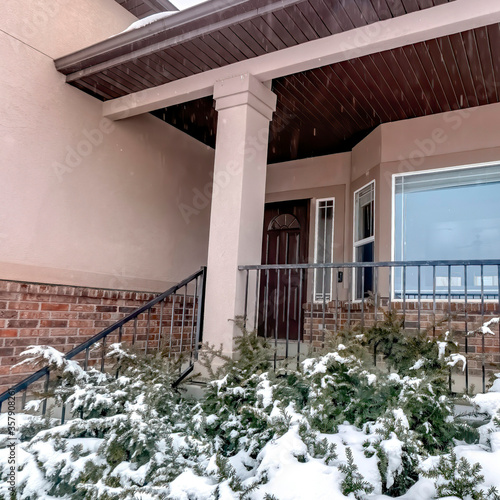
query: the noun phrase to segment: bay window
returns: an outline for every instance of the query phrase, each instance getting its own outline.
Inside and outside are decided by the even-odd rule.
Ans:
[[[394,223],[393,258],[398,261],[467,260],[497,259],[500,254],[500,163],[477,166],[395,175],[393,179]],[[466,275],[463,266],[454,266],[449,273],[447,267],[427,268],[421,270],[420,292],[422,296],[447,296],[449,292],[456,297],[477,297],[482,293],[487,297],[498,293],[498,277],[497,268],[492,266],[470,266]],[[404,292],[407,297],[418,293],[418,272],[416,268],[408,268],[405,279],[401,270],[394,270],[394,298],[401,298]]]

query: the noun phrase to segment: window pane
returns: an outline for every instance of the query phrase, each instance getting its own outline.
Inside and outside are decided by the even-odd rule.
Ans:
[[[373,289],[373,268],[363,268],[359,269],[356,269],[355,276],[355,299],[367,298]],[[366,244],[356,247],[356,262],[374,262],[374,241]]]
[[[356,194],[355,203],[355,241],[359,241],[374,236],[374,184],[372,183],[364,188]]]
[[[500,166],[489,166],[398,177],[395,184],[395,260],[411,261],[416,260],[481,260],[498,258],[498,250],[500,246]],[[458,295],[465,293],[465,278],[463,269],[453,269],[449,278],[447,269],[437,269],[435,283],[430,269],[422,270],[421,280],[422,292],[432,294],[434,286],[436,294],[452,293]],[[470,268],[467,278],[468,295],[480,292],[481,284],[480,268]],[[483,286],[486,292],[493,291],[496,281],[491,272],[484,269]],[[408,269],[407,274],[407,293],[417,288],[417,271]],[[402,277],[400,272],[395,274],[397,290],[402,291]]]
[[[316,230],[317,237],[315,243],[315,263],[329,263],[333,262],[333,238],[334,216],[334,199],[328,199],[326,200],[318,200],[317,205],[316,224],[317,232]],[[317,269],[315,272],[315,300],[322,301],[323,297],[327,300],[331,300],[332,278],[332,273],[331,269]]]

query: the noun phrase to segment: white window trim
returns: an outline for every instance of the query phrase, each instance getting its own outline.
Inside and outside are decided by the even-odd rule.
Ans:
[[[332,245],[331,249],[332,263],[334,259],[334,255],[335,215],[335,197],[328,197],[326,198],[319,198],[315,200],[315,217],[314,221],[315,225],[314,246],[314,263],[318,263],[318,228],[319,206],[320,202],[331,201],[333,202],[332,227]],[[317,270],[315,269],[314,273],[313,284],[313,303],[318,304],[323,303],[323,299],[316,299]],[[331,293],[332,296],[334,282],[334,274],[332,268],[331,279],[331,285],[330,287]],[[333,297],[331,296],[329,300],[333,300]]]
[[[375,242],[376,230],[376,180],[374,179],[353,192],[353,220],[352,224],[353,232],[353,246],[352,261],[353,263],[357,262],[356,257],[356,250],[358,247],[368,243]],[[363,190],[373,183],[373,236],[356,241],[356,194]],[[351,298],[353,303],[362,302],[362,299],[356,299],[355,275],[356,271],[354,268],[351,277],[351,284],[352,288],[351,293],[352,297]],[[375,247],[374,252],[375,254]]]
[[[411,172],[396,173],[392,174],[391,216],[391,261],[395,262],[395,196],[396,178],[432,173],[436,173],[450,171],[455,171],[479,167],[496,166],[500,165],[500,159],[497,161],[485,162],[452,166],[430,169],[410,171]],[[399,299],[395,298],[395,276],[393,271],[391,279],[391,291],[390,289],[391,300],[395,302],[403,302],[403,298]],[[480,299],[467,298],[468,303],[479,303]],[[490,302],[496,302],[498,299],[485,299],[485,303]],[[438,299],[437,297],[436,302],[447,302],[449,299]],[[421,299],[422,302],[432,302],[434,299]],[[464,301],[464,299],[455,299],[456,302]]]

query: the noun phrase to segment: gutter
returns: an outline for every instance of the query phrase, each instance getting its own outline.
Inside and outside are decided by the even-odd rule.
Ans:
[[[168,17],[160,19],[140,28],[127,32],[119,34],[113,37],[55,60],[56,69],[64,74],[69,75],[68,82],[96,73],[117,65],[158,51],[217,30],[237,24],[305,1],[305,0],[210,0],[185,10],[177,12]],[[186,27],[186,31],[176,36],[168,37],[168,30]],[[220,22],[209,24],[207,17],[219,16]],[[98,70],[88,72],[83,70],[91,68],[96,65],[100,65]],[[190,31],[188,25],[197,22],[198,26]],[[208,21],[199,26],[204,19]]]

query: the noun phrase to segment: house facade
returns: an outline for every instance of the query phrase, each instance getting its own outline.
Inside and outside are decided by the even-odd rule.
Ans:
[[[181,12],[160,16],[124,32],[137,18],[169,9],[161,2],[98,0],[4,1],[0,9],[2,132],[0,218],[0,384],[7,387],[23,375],[10,369],[26,345],[47,343],[67,351],[203,266],[207,266],[203,339],[232,353],[238,329],[231,320],[244,315],[248,326],[280,339],[320,342],[324,332],[366,313],[377,319],[378,306],[391,304],[407,313],[411,326],[436,329],[436,309],[443,309],[443,323],[463,322],[461,304],[480,304],[464,315],[471,329],[499,312],[500,201],[500,9],[496,1],[331,1],[211,0]],[[478,340],[477,353],[490,353],[490,363],[500,362],[498,331],[491,338]],[[249,265],[321,264],[315,267],[240,269]],[[391,266],[390,262],[419,262],[413,266]]]

